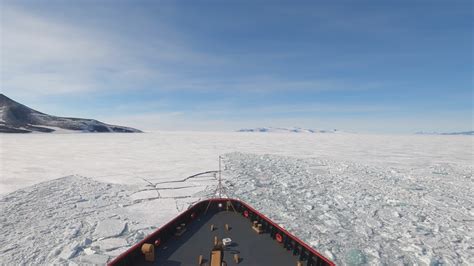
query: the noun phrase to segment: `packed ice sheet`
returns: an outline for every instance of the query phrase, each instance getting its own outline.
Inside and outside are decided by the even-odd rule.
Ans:
[[[218,156],[226,153],[237,152],[291,156],[302,158],[306,157],[359,162],[368,165],[378,165],[382,167],[415,168],[422,169],[434,164],[473,165],[473,152],[474,138],[470,136],[427,136],[413,135],[405,136],[342,134],[306,134],[217,132],[155,132],[140,134],[103,134],[99,133],[77,134],[0,134],[0,194],[11,192],[17,189],[41,182],[75,174],[90,177],[99,181],[133,185],[145,182],[143,178],[150,180],[175,180],[203,171],[216,170]]]
[[[473,201],[472,192],[473,138],[464,136],[395,136],[340,134],[301,134],[211,133],[160,132],[139,134],[0,135],[0,214],[0,264],[103,263],[119,254],[201,198],[210,197],[217,183],[211,170],[217,170],[217,155],[224,154],[225,169],[223,175],[230,195],[247,201],[339,264],[387,263],[392,264],[473,264]]]

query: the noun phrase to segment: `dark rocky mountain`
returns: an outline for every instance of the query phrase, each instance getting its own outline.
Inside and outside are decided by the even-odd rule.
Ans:
[[[80,132],[117,132],[130,133],[141,132],[140,130],[128,127],[106,124],[93,119],[73,118],[53,116],[37,111],[19,103],[9,98],[3,94],[0,94],[0,133],[24,133],[37,132],[50,133],[60,129],[70,130]]]

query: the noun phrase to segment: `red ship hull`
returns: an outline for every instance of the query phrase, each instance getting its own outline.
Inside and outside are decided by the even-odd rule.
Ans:
[[[301,240],[287,231],[247,204],[237,199],[210,199],[198,202],[150,235],[113,260],[107,265],[188,265],[189,261],[197,262],[197,254],[204,253],[194,249],[201,248],[201,243],[208,240],[192,240],[210,232],[203,226],[209,218],[203,218],[219,214],[231,213],[235,216],[226,215],[223,219],[227,219],[226,223],[235,224],[235,229],[233,237],[241,243],[239,248],[232,250],[233,254],[238,253],[243,257],[241,265],[255,265],[262,262],[266,265],[287,265],[288,258],[292,258],[295,265],[313,266],[318,265],[335,265],[333,263]],[[156,258],[153,262],[145,261],[141,248],[145,244],[152,244],[156,249]],[[248,223],[248,227],[254,223],[260,225],[262,231],[260,236],[246,235],[247,225],[242,229],[238,229],[241,222]],[[181,224],[189,228],[189,232],[184,232],[183,235],[190,235],[185,238],[176,237]],[[181,248],[185,241],[200,241],[185,248]],[[253,245],[251,250],[245,249],[245,245]],[[212,223],[218,224],[218,220],[214,219]],[[278,254],[282,254],[282,259],[278,258]],[[255,241],[262,241],[256,246]],[[183,257],[193,257],[191,260]],[[232,265],[231,261],[225,265]],[[199,233],[196,231],[206,231]]]

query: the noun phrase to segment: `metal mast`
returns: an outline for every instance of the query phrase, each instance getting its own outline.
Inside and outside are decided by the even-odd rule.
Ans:
[[[222,173],[221,166],[221,161],[222,157],[220,155],[219,157],[219,169],[218,186],[218,194],[219,198],[222,198],[222,188],[223,190],[222,182],[222,178],[221,171]]]
[[[230,199],[228,195],[226,190],[222,184],[222,166],[221,159],[222,161],[222,156],[219,155],[219,166],[218,177],[216,176],[216,172],[214,172],[214,177],[218,179],[218,185],[215,192],[214,193],[213,198],[216,194],[217,191],[218,199],[222,199],[224,193],[225,195],[226,193],[227,199]],[[229,206],[235,211],[233,212],[237,212],[231,201],[227,201],[226,205],[228,210]],[[207,207],[206,208],[205,213],[207,213],[207,211],[212,201],[209,201],[209,203]],[[223,205],[222,203],[218,203],[220,209]]]

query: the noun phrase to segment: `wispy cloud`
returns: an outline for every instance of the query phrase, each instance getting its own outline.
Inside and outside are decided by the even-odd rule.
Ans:
[[[18,95],[43,95],[72,94],[102,91],[131,91],[143,89],[161,91],[177,90],[186,91],[237,91],[261,93],[276,91],[296,91],[300,90],[319,91],[372,89],[377,85],[373,83],[355,85],[343,80],[325,79],[304,79],[284,78],[270,74],[257,74],[231,77],[219,78],[218,74],[212,76],[199,74],[199,69],[217,72],[224,67],[235,67],[235,56],[224,57],[197,51],[175,32],[171,29],[165,29],[163,35],[151,36],[138,40],[99,28],[90,28],[43,15],[10,5],[4,5],[2,13],[2,36],[1,49],[2,53],[1,76],[2,89],[7,93]]]
[[[357,121],[361,120],[360,115],[364,113],[363,117],[372,116],[378,118],[377,113],[395,111],[399,109],[395,106],[388,106],[376,105],[372,106],[358,105],[333,105],[321,103],[310,103],[306,105],[294,104],[277,105],[271,104],[264,106],[242,106],[230,101],[222,102],[210,102],[206,104],[201,104],[179,111],[172,111],[163,106],[162,111],[150,111],[150,110],[143,112],[134,114],[106,115],[101,116],[101,118],[112,123],[125,124],[148,130],[157,130],[161,129],[170,130],[234,130],[245,127],[274,126],[283,126],[292,127],[296,126],[314,128],[325,129],[337,127],[341,114],[347,116],[348,113],[354,118],[344,120],[347,124],[353,126]]]
[[[112,57],[107,45],[84,30],[70,25],[62,25],[6,5],[2,13],[2,40],[1,44],[2,58],[1,70],[2,74],[2,86],[4,90],[17,92],[46,94],[55,93],[65,93],[97,89],[96,81],[90,76],[94,71],[114,64],[117,60],[109,61]]]
[[[259,75],[242,78],[228,78],[224,80],[216,79],[211,80],[207,79],[195,79],[188,82],[176,83],[176,89],[187,89],[203,91],[215,91],[222,90],[248,92],[263,93],[267,92],[290,91],[298,92],[299,91],[310,91],[314,92],[321,91],[348,91],[369,90],[378,88],[381,84],[377,82],[363,83],[358,84],[345,81],[342,79],[337,80],[329,79],[308,79],[302,80],[286,79],[269,75]]]
[[[213,57],[193,52],[169,39],[165,42],[155,38],[145,45],[143,42],[119,36],[119,32],[108,32],[97,28],[88,28],[62,20],[49,18],[11,5],[3,5],[1,33],[2,37],[1,46],[2,57],[1,70],[2,89],[7,92],[13,92],[17,94],[36,94],[43,95],[77,93],[110,90],[135,90],[152,85],[159,88],[180,87],[172,84],[177,82],[177,74],[167,70],[167,64],[173,63],[208,62]]]

